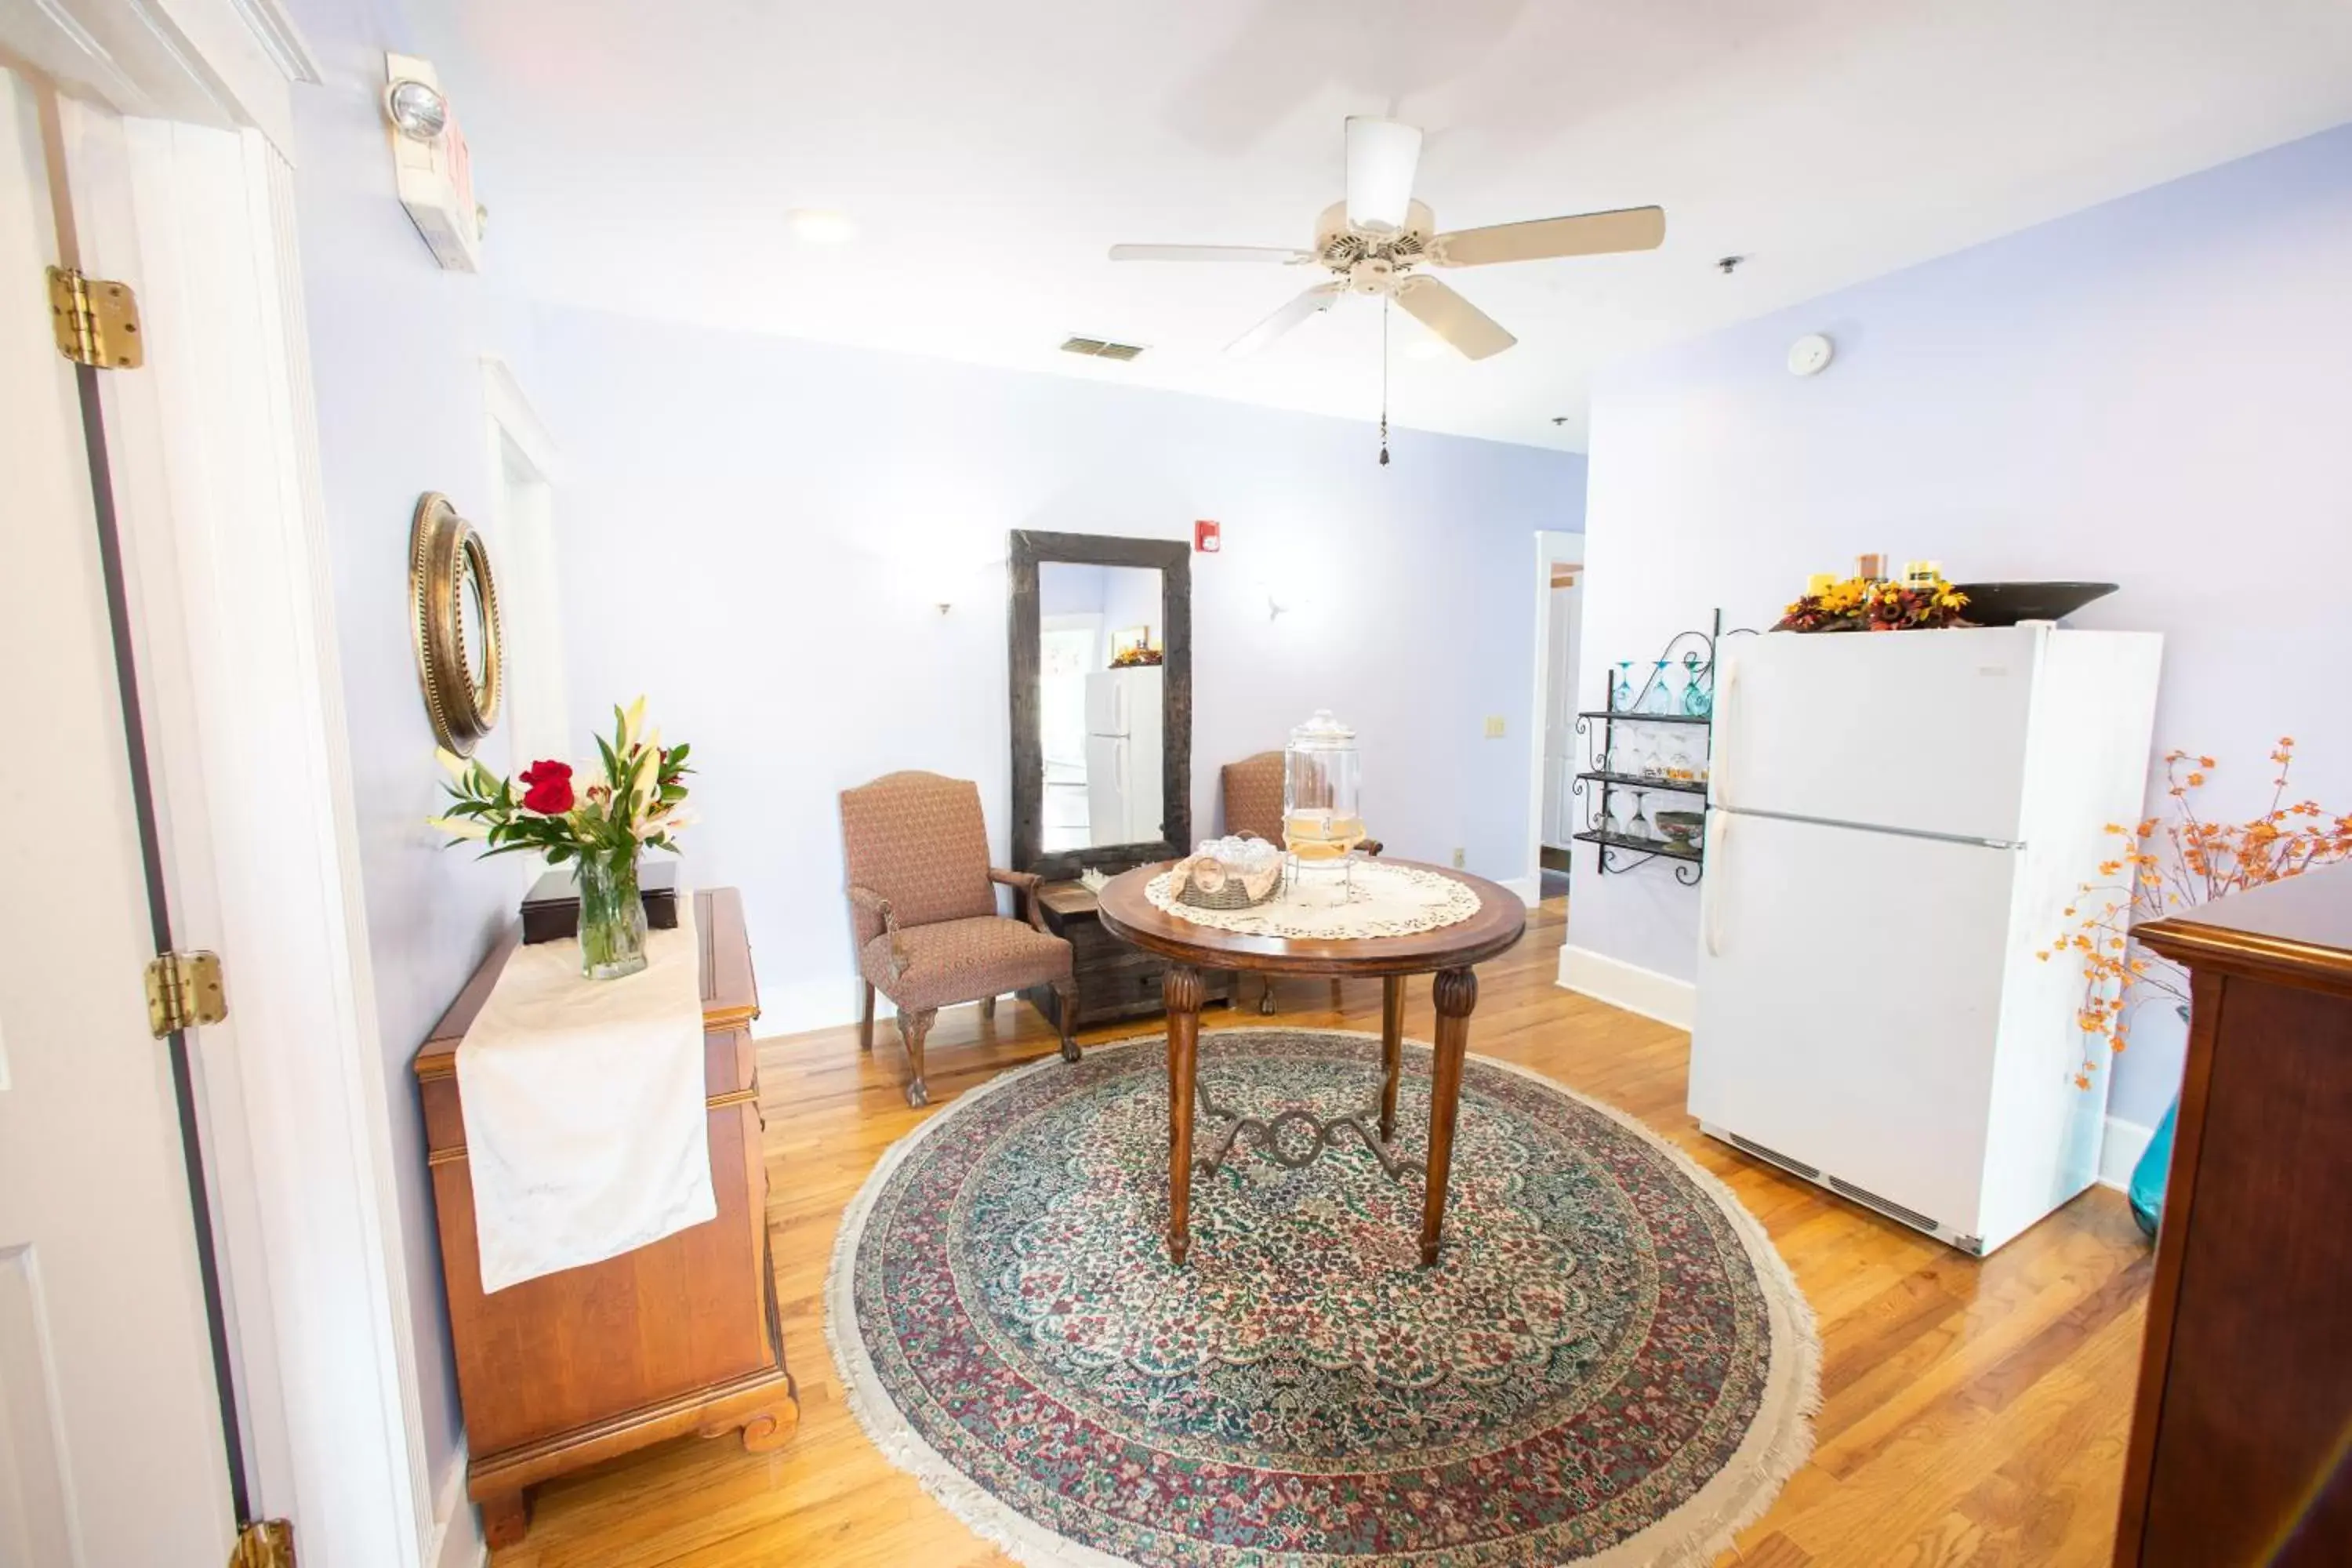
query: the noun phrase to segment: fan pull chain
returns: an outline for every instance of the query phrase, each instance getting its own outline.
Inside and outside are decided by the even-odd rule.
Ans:
[[[1389,466],[1391,459],[1388,444],[1389,379],[1389,336],[1391,296],[1382,295],[1381,363],[1381,403],[1380,425],[1380,450],[1378,461],[1381,466]]]

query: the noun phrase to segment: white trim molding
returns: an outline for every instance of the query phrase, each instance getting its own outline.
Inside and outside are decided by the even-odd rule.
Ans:
[[[417,1568],[435,1525],[417,1411],[422,1407],[392,1170],[387,1087],[358,876],[358,847],[289,165],[259,132],[116,116],[104,107],[69,99],[61,105],[84,266],[137,289],[148,363],[137,375],[104,379],[101,391],[123,551],[176,940],[223,954],[234,1006],[227,1021],[194,1032],[199,1110],[255,1512],[293,1520],[307,1559],[360,1568]]]
[[[1696,1006],[1696,984],[1572,944],[1562,947],[1558,970],[1559,985],[1685,1031],[1693,1026]]]
[[[1533,671],[1528,741],[1529,803],[1525,882],[1540,889],[1545,784],[1545,741],[1550,705],[1549,619],[1551,607],[1551,567],[1558,563],[1581,563],[1586,542],[1583,531],[1545,531],[1535,532],[1536,590],[1532,603]],[[1505,883],[1517,889],[1518,882]]]
[[[2134,1170],[2153,1137],[2155,1129],[2110,1114],[2105,1117],[2096,1179],[2098,1184],[2118,1191],[2126,1191]]]
[[[488,1547],[480,1525],[480,1514],[465,1489],[470,1450],[462,1433],[436,1490],[436,1519],[423,1560],[423,1568],[481,1568],[488,1562]]]

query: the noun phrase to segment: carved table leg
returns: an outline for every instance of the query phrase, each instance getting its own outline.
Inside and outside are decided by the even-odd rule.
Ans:
[[[924,1039],[936,1016],[936,1009],[925,1009],[910,1013],[901,1008],[896,1017],[908,1059],[910,1078],[904,1091],[908,1106],[919,1108],[927,1105],[929,1098],[924,1068]]]
[[[1256,1009],[1261,1016],[1271,1016],[1276,1011],[1275,994],[1275,977],[1271,974],[1261,974],[1261,993]]]
[[[1074,1038],[1074,1032],[1077,1026],[1079,998],[1077,984],[1074,979],[1055,982],[1055,989],[1057,996],[1061,1039],[1061,1054],[1064,1060],[1075,1064],[1081,1059],[1080,1050]]]
[[[981,1018],[992,1020],[996,1014],[998,998],[992,994],[981,999],[979,1005]]]
[[[858,1043],[861,1051],[870,1052],[873,1047],[873,1036],[876,992],[872,983],[863,984],[864,1005],[859,1025]]]
[[[1420,1264],[1424,1268],[1435,1265],[1440,1248],[1466,1043],[1468,1020],[1476,1002],[1477,985],[1474,972],[1466,968],[1439,971],[1433,986],[1436,1015],[1431,1093],[1431,1112]]]
[[[523,1490],[511,1491],[477,1499],[481,1510],[486,1541],[492,1548],[504,1548],[520,1544],[528,1532],[529,1509]]]
[[[1171,964],[1163,973],[1163,1001],[1167,1016],[1170,1119],[1170,1179],[1168,1246],[1171,1263],[1181,1267],[1185,1263],[1190,1246],[1189,1224],[1199,1015],[1203,988],[1198,970],[1183,964]]]
[[[1381,1043],[1382,1083],[1380,1102],[1379,1132],[1382,1142],[1393,1142],[1402,1066],[1402,1051],[1405,995],[1405,977],[1399,975],[1383,976]]]

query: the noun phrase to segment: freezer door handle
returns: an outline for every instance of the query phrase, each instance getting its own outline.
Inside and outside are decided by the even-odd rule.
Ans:
[[[1720,910],[1727,896],[1728,856],[1725,853],[1727,848],[1729,813],[1718,811],[1711,814],[1706,831],[1706,857],[1711,865],[1702,888],[1702,931],[1705,949],[1708,957],[1722,956]]]
[[[1727,809],[1732,806],[1728,787],[1731,772],[1729,764],[1734,747],[1735,730],[1731,721],[1737,712],[1736,696],[1739,682],[1740,661],[1735,657],[1728,660],[1723,673],[1723,683],[1716,697],[1716,706],[1726,721],[1717,729],[1710,767],[1713,783],[1713,800],[1716,805]]]

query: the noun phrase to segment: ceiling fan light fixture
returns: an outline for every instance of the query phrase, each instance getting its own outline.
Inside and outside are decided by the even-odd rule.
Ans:
[[[1384,237],[1401,233],[1406,225],[1423,137],[1419,128],[1391,121],[1368,117],[1350,117],[1346,121],[1347,210],[1349,225],[1363,235]]]

